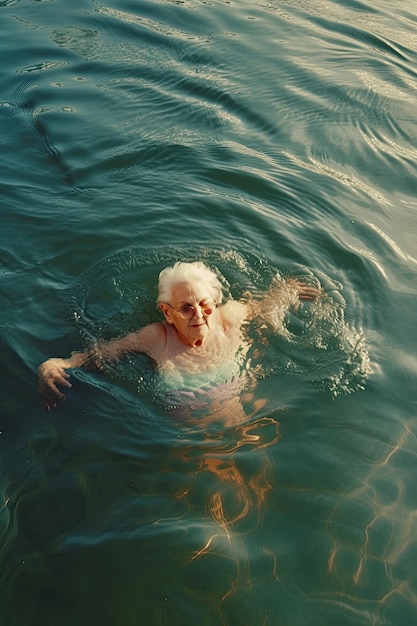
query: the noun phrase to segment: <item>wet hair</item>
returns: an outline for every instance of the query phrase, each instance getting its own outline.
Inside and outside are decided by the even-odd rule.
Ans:
[[[158,288],[157,306],[164,302],[169,302],[172,296],[172,291],[174,286],[180,283],[192,283],[198,281],[204,282],[210,290],[211,295],[215,303],[220,304],[222,300],[222,286],[219,279],[213,271],[201,261],[190,262],[192,263],[178,261],[172,266],[170,266],[161,271],[159,275]]]

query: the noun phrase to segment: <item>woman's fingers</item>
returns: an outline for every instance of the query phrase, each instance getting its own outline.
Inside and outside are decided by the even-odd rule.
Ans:
[[[70,376],[65,370],[57,370],[54,374],[52,378],[52,382],[55,387],[56,383],[64,386],[70,388],[72,387],[72,384],[68,380]]]
[[[311,300],[320,298],[324,293],[322,289],[306,284],[296,281],[295,285],[298,291],[299,297],[301,299],[307,299]]]
[[[64,368],[48,363],[50,364],[44,364],[40,369],[40,378],[39,391],[44,403],[48,410],[56,407],[58,402],[66,398],[58,386],[69,388],[73,387],[69,380],[70,376]]]

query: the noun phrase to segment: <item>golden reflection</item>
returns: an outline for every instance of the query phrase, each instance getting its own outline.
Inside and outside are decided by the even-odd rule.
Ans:
[[[260,515],[262,505],[271,486],[268,476],[268,458],[263,454],[260,468],[250,477],[244,476],[238,466],[236,452],[247,446],[253,453],[257,453],[278,442],[280,438],[279,425],[274,418],[262,417],[253,422],[240,425],[234,429],[232,438],[225,441],[221,439],[213,447],[213,436],[207,433],[205,442],[206,448],[199,461],[199,472],[206,472],[216,478],[214,491],[209,497],[206,508],[208,513],[222,529],[233,526],[255,512],[258,520]],[[262,429],[269,427],[267,437],[262,437]]]
[[[338,596],[357,602],[359,598],[354,598],[347,590],[356,588],[379,607],[391,604],[395,605],[401,599],[417,608],[417,593],[413,579],[404,579],[403,565],[407,562],[410,551],[415,551],[417,544],[417,509],[407,507],[405,503],[408,497],[406,486],[401,477],[401,461],[398,469],[396,465],[396,455],[401,454],[411,455],[415,463],[415,452],[416,436],[406,423],[399,437],[371,468],[367,478],[357,487],[338,499],[326,522],[326,531],[331,541],[331,547],[327,562],[328,575],[336,579],[340,590]],[[388,497],[383,501],[379,487],[381,480],[392,487]],[[380,580],[379,588],[375,589],[374,580]],[[337,535],[343,533],[343,540]]]
[[[186,473],[189,483],[176,490],[176,499],[186,504],[186,515],[191,514],[204,534],[188,548],[184,563],[192,583],[185,588],[192,598],[201,601],[202,588],[194,584],[194,568],[200,578],[213,570],[222,572],[216,580],[220,587],[215,594],[212,589],[204,598],[216,612],[220,624],[231,624],[229,611],[233,611],[242,598],[259,601],[261,614],[266,607],[257,592],[259,581],[258,563],[262,560],[262,582],[285,589],[290,578],[292,587],[304,602],[323,603],[335,618],[342,613],[358,620],[376,626],[383,624],[387,612],[394,610],[403,602],[417,610],[417,595],[414,578],[408,575],[410,555],[417,547],[417,509],[409,504],[413,495],[403,478],[405,457],[410,457],[410,466],[414,464],[417,439],[411,423],[404,425],[392,441],[378,440],[379,453],[360,473],[360,479],[343,493],[334,492],[331,506],[320,520],[326,543],[320,569],[328,584],[326,593],[307,592],[293,579],[283,547],[283,559],[278,544],[269,542],[262,532],[264,516],[270,515],[273,504],[271,494],[277,475],[274,459],[276,448],[267,449],[281,441],[280,426],[277,417],[269,415],[255,418],[229,428],[209,428],[195,440],[177,448],[167,467],[180,463],[182,478]],[[373,457],[376,446],[373,441],[371,452]],[[200,506],[202,515],[195,515]]]
[[[185,502],[189,513],[197,502],[202,504],[207,521],[212,521],[215,525],[203,522],[201,526],[210,528],[203,543],[189,556],[188,565],[201,561],[204,566],[204,559],[215,557],[225,559],[228,564],[227,568],[233,572],[231,578],[218,598],[211,598],[218,614],[223,623],[222,602],[240,592],[245,592],[252,586],[246,535],[260,528],[260,523],[265,511],[267,496],[272,487],[272,473],[271,461],[265,450],[276,444],[281,438],[278,420],[270,415],[248,419],[230,428],[208,428],[198,444],[194,443],[177,449],[165,469],[170,472],[173,463],[187,464],[189,483],[176,491],[176,499]],[[250,403],[252,415],[265,406],[265,400],[256,398],[250,393],[243,397],[245,409]],[[262,548],[262,553],[271,560],[271,576],[275,583],[279,580],[276,554],[266,548]],[[215,425],[219,420],[219,413],[212,416]]]

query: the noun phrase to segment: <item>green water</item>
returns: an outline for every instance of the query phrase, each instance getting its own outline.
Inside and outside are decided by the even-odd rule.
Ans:
[[[0,6],[1,227],[0,232],[1,345],[0,476],[0,626],[195,626],[409,626],[417,620],[416,371],[416,114],[417,10],[414,2],[279,2],[124,1],[2,0]],[[207,420],[192,424],[167,414],[158,400],[158,378],[142,356],[116,365],[106,373],[76,371],[66,400],[56,411],[46,412],[37,395],[37,366],[49,356],[65,356],[99,338],[118,336],[159,318],[154,304],[158,271],[175,260],[200,258],[222,274],[232,297],[265,291],[276,273],[319,279],[331,296],[329,307],[305,307],[298,316],[282,318],[272,309],[268,329],[251,328],[251,362],[257,385],[247,403],[248,420],[233,426]]]

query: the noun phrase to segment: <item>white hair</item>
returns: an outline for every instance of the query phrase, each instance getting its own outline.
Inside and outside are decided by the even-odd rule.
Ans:
[[[190,263],[177,261],[174,265],[162,270],[159,275],[157,305],[164,302],[170,302],[172,295],[173,287],[180,283],[190,283],[198,281],[204,282],[208,287],[215,303],[220,304],[222,300],[222,286],[220,281],[213,271],[201,261],[190,262]]]

